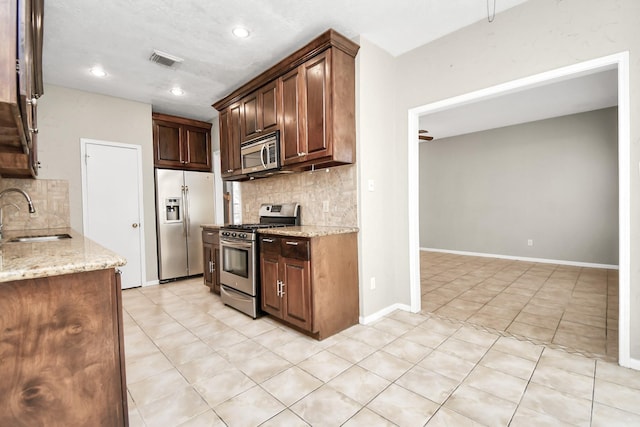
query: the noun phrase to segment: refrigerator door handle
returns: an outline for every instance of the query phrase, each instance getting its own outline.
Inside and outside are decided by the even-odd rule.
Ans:
[[[182,207],[183,213],[182,217],[183,233],[186,237],[187,231],[187,224],[186,220],[188,212],[187,213],[186,200],[186,195],[185,186],[183,185],[181,186],[182,198]]]
[[[185,197],[184,202],[185,208],[186,233],[186,236],[189,237],[190,235],[190,213],[189,209],[190,205],[189,194],[189,187],[185,185]]]

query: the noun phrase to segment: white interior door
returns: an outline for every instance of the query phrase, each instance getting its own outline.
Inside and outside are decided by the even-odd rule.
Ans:
[[[143,219],[141,173],[141,155],[140,146],[82,139],[81,144],[83,167],[83,219],[85,236],[127,259],[127,264],[119,269],[122,271],[122,289],[143,285],[144,280],[144,234],[141,219]]]

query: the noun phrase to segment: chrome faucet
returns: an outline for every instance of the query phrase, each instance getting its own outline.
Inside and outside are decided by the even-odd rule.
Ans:
[[[16,188],[9,188],[0,192],[0,200],[6,193],[13,192],[17,192],[23,195],[27,201],[30,213],[35,213],[36,211],[33,205],[31,198],[24,190]],[[3,223],[2,218],[2,208],[5,206],[0,206],[0,239],[2,236]],[[10,207],[12,205],[17,208],[16,204],[9,204]]]

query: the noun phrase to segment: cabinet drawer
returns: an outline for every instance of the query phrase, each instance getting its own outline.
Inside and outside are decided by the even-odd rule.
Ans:
[[[280,254],[280,238],[275,237],[271,236],[260,236],[259,243],[260,241],[260,252],[267,253]]]
[[[219,244],[219,232],[216,230],[208,229],[204,229],[202,233],[202,239],[203,243],[218,244]]]
[[[310,259],[309,246],[309,241],[305,239],[285,238],[281,238],[281,252],[283,257],[287,258],[291,258],[306,261]]]

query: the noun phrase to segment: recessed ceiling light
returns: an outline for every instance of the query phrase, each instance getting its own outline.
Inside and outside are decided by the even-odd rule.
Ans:
[[[246,38],[248,37],[250,33],[248,32],[250,31],[245,28],[241,27],[237,27],[233,29],[232,32],[236,37],[241,38]]]
[[[102,67],[96,66],[94,67],[93,67],[89,70],[92,75],[96,77],[104,77],[108,74],[101,68]]]
[[[180,96],[184,95],[184,91],[180,88],[179,87],[175,87],[170,90],[170,91],[173,95],[178,96]]]

